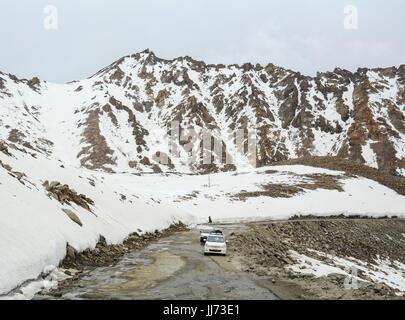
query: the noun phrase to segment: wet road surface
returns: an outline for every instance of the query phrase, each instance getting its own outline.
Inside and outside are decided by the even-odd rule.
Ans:
[[[100,267],[86,273],[76,286],[63,295],[60,299],[214,299],[277,299],[265,286],[268,278],[251,273],[239,271],[231,264],[228,256],[203,256],[203,246],[199,243],[199,229],[192,230],[175,234],[152,243],[142,250],[130,252],[121,259],[116,265],[107,267]],[[233,231],[243,228],[244,224],[212,225],[224,231],[225,235]],[[42,296],[41,299],[51,298],[56,299],[53,297]]]

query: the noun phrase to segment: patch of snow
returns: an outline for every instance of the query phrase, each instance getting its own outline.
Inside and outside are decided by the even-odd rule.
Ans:
[[[2,296],[0,294],[0,300],[29,300],[33,298],[38,292],[45,292],[49,290],[57,288],[58,282],[70,278],[65,273],[54,266],[50,265],[45,267],[43,271],[45,277],[38,280],[28,281],[23,285],[15,292],[8,295]]]
[[[362,155],[367,165],[378,169],[378,166],[377,157],[374,151],[370,146],[370,141],[368,141],[367,144],[362,147]]]

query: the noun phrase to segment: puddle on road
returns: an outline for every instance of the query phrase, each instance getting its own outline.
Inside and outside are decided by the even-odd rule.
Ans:
[[[164,251],[147,256],[153,261],[149,264],[140,266],[129,270],[120,274],[114,276],[117,278],[122,278],[127,280],[124,282],[116,285],[104,286],[97,289],[100,291],[107,292],[140,290],[145,289],[149,289],[155,286],[160,282],[170,277],[185,266],[185,262],[183,258],[168,251]]]

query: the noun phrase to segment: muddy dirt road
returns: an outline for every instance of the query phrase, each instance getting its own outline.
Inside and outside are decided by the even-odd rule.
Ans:
[[[142,250],[128,253],[114,266],[97,268],[91,271],[87,271],[78,283],[62,290],[63,294],[58,299],[226,299],[278,299],[265,287],[269,280],[267,276],[259,276],[253,273],[238,271],[235,265],[235,260],[231,262],[228,256],[204,256],[203,247],[199,241],[199,229],[192,230],[178,233],[162,239],[151,244]],[[216,226],[227,234],[246,227],[242,224]],[[36,299],[55,299],[55,296],[45,296],[36,296]]]

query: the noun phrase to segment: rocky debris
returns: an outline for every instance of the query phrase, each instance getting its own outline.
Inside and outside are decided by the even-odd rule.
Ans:
[[[16,143],[22,144],[24,143],[23,138],[25,138],[25,134],[20,131],[19,130],[14,128],[15,129],[10,130],[8,138],[9,141]]]
[[[22,178],[26,177],[26,174],[22,172],[14,171],[10,165],[3,163],[0,159],[0,166],[7,170],[9,175],[17,179],[21,184],[25,185],[24,179]]]
[[[115,71],[111,76],[110,79],[116,81],[117,85],[119,85],[121,84],[121,80],[124,78],[125,74],[118,66],[116,66]]]
[[[82,223],[78,216],[71,210],[70,209],[62,208],[62,211],[66,213],[66,214],[69,218],[80,226],[82,226]]]
[[[347,178],[347,176],[334,176],[326,174],[294,174],[294,177],[305,178],[306,183],[298,183],[294,185],[278,184],[267,184],[261,186],[264,191],[254,191],[248,192],[244,190],[236,194],[229,194],[230,197],[244,201],[248,198],[253,197],[266,196],[276,198],[289,198],[305,192],[305,189],[310,190],[322,189],[333,190],[337,190],[340,192],[344,191],[342,187],[341,180]],[[276,173],[275,171],[268,170],[263,173],[268,174]]]
[[[380,285],[362,281],[358,281],[358,288],[354,289],[345,289],[344,284],[345,278],[340,275],[330,275],[317,278],[309,274],[296,274],[284,271],[280,271],[266,285],[273,293],[281,299],[294,300],[382,300],[399,300],[405,298],[395,295],[395,291],[385,285],[381,286]]]
[[[0,159],[0,166],[4,168],[6,170],[10,172],[12,172],[12,167],[10,165],[3,163]]]
[[[394,190],[399,194],[405,195],[405,178],[391,175],[374,168],[365,165],[358,162],[353,161],[336,157],[317,157],[309,156],[303,158],[287,160],[271,164],[274,165],[294,165],[298,164],[345,172],[348,175],[354,175],[364,177],[378,182],[385,186]]]
[[[325,220],[344,219],[351,220],[355,219],[357,220],[362,219],[369,220],[373,220],[373,219],[378,220],[385,219],[383,220],[390,219],[398,219],[398,217],[396,216],[392,216],[390,217],[386,216],[370,217],[362,215],[351,215],[345,216],[344,214],[324,216],[318,216],[310,214],[306,215],[295,215],[291,216],[288,220],[316,220],[320,221]]]
[[[17,146],[16,144],[12,143],[7,143],[8,148],[11,149],[19,151],[25,154],[29,153],[23,148]],[[36,155],[37,154],[31,153],[30,154],[31,156],[35,157]]]
[[[26,175],[26,174],[22,172],[14,171],[12,173],[15,177],[16,179],[17,177],[17,180],[21,181],[22,178],[27,176]]]
[[[1,76],[0,78],[0,90],[6,89],[5,88],[5,81]],[[2,74],[1,71],[0,74]]]
[[[405,220],[401,219],[324,219],[306,220],[264,224],[251,224],[248,230],[231,234],[228,238],[228,250],[242,256],[244,266],[248,271],[264,275],[276,276],[275,280],[289,281],[293,278],[296,283],[300,283],[313,293],[313,298],[322,298],[322,291],[318,289],[323,286],[330,286],[344,297],[346,293],[343,285],[344,277],[338,274],[330,274],[326,277],[316,278],[310,275],[312,284],[309,284],[305,274],[295,273],[287,268],[296,263],[288,251],[292,250],[330,265],[334,265],[333,261],[326,256],[318,254],[310,249],[337,257],[343,258],[352,257],[369,264],[375,264],[377,259],[384,259],[405,263],[404,246]],[[372,298],[376,296],[385,297],[394,297],[397,291],[383,284],[375,284],[360,271],[357,275],[362,279],[361,290],[356,292],[356,298]],[[333,298],[340,298],[339,294]]]
[[[94,179],[88,178],[87,178],[89,182],[90,185],[94,187],[96,186]]]
[[[36,91],[38,91],[40,87],[40,83],[41,83],[39,79],[40,78],[35,77],[34,76],[31,80],[27,81],[27,85],[32,89]]]
[[[47,139],[39,138],[34,141],[34,143],[32,143],[26,140],[28,133],[24,133],[18,129],[14,128],[9,131],[9,134],[7,140],[10,142],[18,144],[28,149],[35,151],[41,152],[45,154],[50,154],[48,147],[53,145],[53,143]],[[28,152],[22,148],[19,148],[14,144],[9,143],[9,147],[20,151],[24,153]]]
[[[76,256],[77,252],[73,247],[68,244],[66,246],[66,257],[69,259],[74,259]]]
[[[1,152],[8,156],[11,156],[11,154],[10,154],[6,144],[2,141],[0,141],[0,152]]]
[[[393,292],[392,288],[391,288],[383,283],[376,283],[374,286],[374,293],[375,291],[376,295],[383,296],[393,296]],[[373,287],[371,284],[370,287]]]
[[[146,166],[151,165],[151,163],[148,157],[143,157],[140,162],[142,164]]]
[[[297,186],[292,185],[272,184],[268,184],[261,187],[266,191],[249,191],[251,192],[244,191],[231,195],[232,199],[238,199],[244,201],[248,198],[262,196],[266,196],[274,198],[289,198],[303,192],[303,189]]]
[[[183,195],[179,195],[178,197],[178,200],[184,201],[193,200],[197,198],[200,193],[200,191],[197,191],[195,190],[188,194]]]
[[[153,172],[156,173],[161,173],[163,172],[160,167],[156,164],[155,163],[152,167]]]
[[[71,201],[77,205],[82,207],[90,212],[92,212],[90,205],[94,205],[94,201],[86,196],[82,194],[78,194],[75,190],[69,188],[67,184],[62,185],[59,181],[52,181],[50,184],[47,179],[43,184],[43,186],[48,193],[48,196],[54,198],[61,203],[70,205]]]

